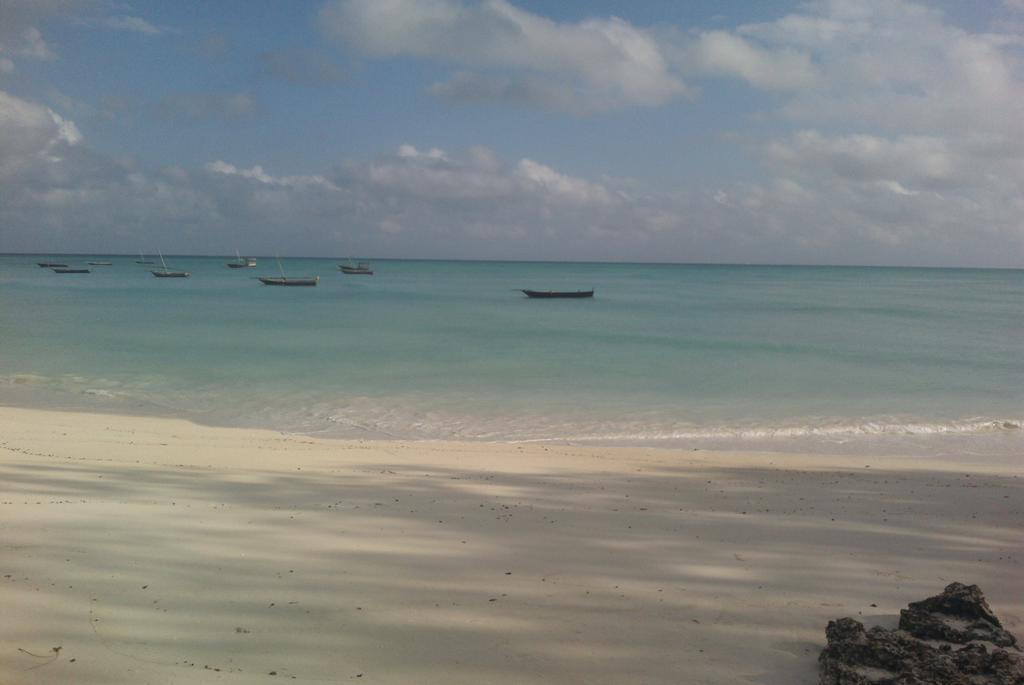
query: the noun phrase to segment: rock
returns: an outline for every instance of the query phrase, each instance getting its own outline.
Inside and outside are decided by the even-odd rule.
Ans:
[[[977,587],[953,583],[942,594],[913,604],[901,614],[900,629],[891,631],[877,626],[868,630],[858,621],[848,617],[829,622],[826,629],[827,645],[819,657],[820,685],[1024,685],[1024,656],[1015,647],[1016,639],[1004,630]],[[981,639],[992,643],[991,649]]]
[[[899,628],[918,638],[944,641],[961,644],[975,640],[987,641],[1002,647],[1016,646],[1016,638],[1003,629],[999,620],[990,609],[980,589],[975,585],[968,586],[955,582],[946,587],[942,594],[917,602],[909,603],[908,608],[901,611]]]

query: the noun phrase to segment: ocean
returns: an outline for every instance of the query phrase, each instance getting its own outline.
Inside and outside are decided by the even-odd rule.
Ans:
[[[1024,450],[1024,270],[373,260],[376,276],[345,276],[331,259],[282,259],[290,276],[320,275],[318,288],[263,287],[253,276],[278,274],[274,258],[261,258],[255,269],[227,269],[223,257],[168,257],[168,266],[193,272],[190,279],[156,279],[132,256],[0,255],[0,404],[173,416],[214,424],[353,438],[531,441],[739,449],[889,452],[1020,458]],[[106,258],[114,263],[85,275],[59,275],[34,263],[51,259],[77,264]],[[517,288],[572,290],[596,288],[593,300],[528,300]]]

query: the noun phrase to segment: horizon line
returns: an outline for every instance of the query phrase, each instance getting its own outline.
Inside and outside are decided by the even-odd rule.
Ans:
[[[581,264],[671,266],[776,267],[915,269],[1007,270],[1012,271],[1024,270],[1024,266],[983,266],[941,265],[875,264],[799,263],[775,262],[696,262],[611,260],[561,259],[557,260],[535,259],[405,257],[386,257],[374,256],[353,258],[349,256],[267,255],[246,255],[246,257],[256,259],[311,259],[337,261],[353,259],[384,261],[430,262],[466,262],[544,264]],[[20,257],[24,256],[45,257],[125,257],[154,256],[138,253],[115,253],[111,252],[89,253],[45,252],[0,252],[0,257]],[[189,258],[232,259],[231,254],[204,254],[168,253],[164,257]]]

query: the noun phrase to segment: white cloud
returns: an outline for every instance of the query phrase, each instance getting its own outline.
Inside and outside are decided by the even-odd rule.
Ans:
[[[547,166],[528,159],[522,159],[515,168],[515,175],[526,183],[542,190],[545,194],[576,203],[596,205],[604,205],[610,203],[614,197],[604,186],[562,174]]]
[[[422,151],[409,144],[402,144],[393,156],[387,156],[361,166],[349,166],[349,180],[361,184],[368,184],[382,194],[414,204],[424,200],[444,202],[472,202],[507,197],[515,193],[515,183],[512,178],[496,170],[489,170],[479,165],[480,151],[475,151],[469,163],[450,159],[444,151],[437,148]]]
[[[188,252],[230,252],[238,243],[268,254],[293,248],[303,254],[365,253],[398,256],[487,258],[657,259],[687,261],[890,263],[1013,265],[1021,253],[1020,217],[1024,210],[1018,187],[1009,181],[967,190],[954,186],[937,192],[923,187],[937,177],[947,183],[951,177],[941,157],[949,151],[929,140],[837,138],[814,132],[800,133],[766,154],[768,163],[787,171],[771,182],[667,193],[645,192],[636,182],[580,178],[530,158],[506,164],[487,148],[475,147],[460,155],[427,146],[401,145],[395,152],[367,162],[345,161],[329,174],[277,174],[260,165],[241,166],[219,159],[200,169],[147,169],[112,160],[92,151],[74,124],[45,107],[0,91],[0,240],[8,250],[40,250],[59,243],[64,250],[100,251],[147,245]]]
[[[141,17],[122,14],[109,16],[105,13],[117,8],[119,4],[102,0],[0,0],[0,55],[9,55],[0,60],[0,73],[13,71],[14,64],[10,57],[49,61],[57,58],[56,52],[43,36],[40,26],[55,18],[86,26],[96,26],[151,35],[168,32],[166,28],[156,26]]]
[[[66,120],[48,108],[10,95],[0,90],[0,179],[35,165],[60,160],[60,152],[63,147],[77,145],[82,141],[81,135],[74,123]]]
[[[321,18],[329,30],[366,56],[415,55],[452,66],[432,92],[447,99],[537,105],[570,111],[660,103],[686,91],[680,78],[731,78],[773,93],[756,125],[741,138],[763,166],[754,180],[654,193],[641,182],[588,178],[537,158],[503,160],[486,147],[450,152],[416,141],[369,161],[339,160],[335,170],[281,174],[264,165],[216,160],[200,170],[131,169],[91,150],[67,116],[84,116],[47,99],[65,118],[42,106],[4,94],[0,102],[0,241],[10,249],[43,249],[58,231],[83,231],[80,249],[93,249],[84,236],[110,239],[110,231],[172,236],[184,252],[234,248],[241,230],[257,249],[273,253],[283,237],[307,253],[355,252],[401,256],[992,265],[1024,265],[1024,109],[1019,36],[967,32],[934,9],[902,0],[819,0],[775,21],[710,32],[653,33],[611,18],[559,24],[501,2],[470,4],[445,0],[330,3]],[[162,103],[170,115],[229,117],[256,110],[248,94],[182,95]],[[635,51],[610,38],[617,31],[635,41]]]
[[[800,50],[809,55],[821,77],[796,94],[781,110],[787,117],[808,122],[826,122],[864,129],[871,128],[941,134],[956,133],[968,129],[1014,137],[1024,133],[1024,93],[1008,37],[985,33],[972,33],[948,23],[941,12],[917,3],[900,0],[866,0],[854,3],[843,0],[817,0],[801,11],[772,22],[742,26],[736,32],[778,50]]]
[[[778,208],[769,221],[816,222],[819,228],[818,244],[876,243],[877,259],[918,249],[920,254],[995,254],[991,247],[998,244],[1004,264],[1024,263],[1024,222],[1020,189],[1024,184],[1024,92],[1019,59],[1020,35],[973,33],[950,23],[940,10],[905,0],[816,0],[775,21],[740,26],[731,34],[775,51],[795,51],[808,56],[819,77],[796,85],[781,102],[777,122],[804,129],[753,144],[761,153],[766,173],[796,180],[813,198],[800,213],[785,209],[778,188],[762,182],[737,195],[761,211]]]
[[[166,30],[156,26],[141,17],[126,15],[119,15],[106,18],[102,20],[102,25],[111,29],[135,32],[147,35],[157,35],[165,32]]]
[[[396,154],[400,157],[408,159],[423,158],[437,160],[446,160],[447,158],[444,152],[438,148],[432,148],[426,151],[420,151],[414,146],[410,144],[403,144],[398,147]]]
[[[266,173],[261,165],[256,165],[248,169],[242,169],[220,160],[206,164],[205,169],[211,172],[228,176],[238,176],[242,178],[255,180],[263,184],[297,188],[308,186],[321,186],[328,188],[336,189],[335,185],[325,177],[320,175],[304,176],[272,176]]]
[[[360,53],[379,58],[409,55],[440,60],[475,70],[433,87],[434,94],[459,100],[521,100],[566,109],[565,103],[552,96],[561,87],[584,100],[577,105],[586,109],[660,104],[687,91],[671,71],[653,34],[616,18],[590,19],[577,23],[559,23],[518,8],[503,0],[466,4],[457,0],[332,0],[321,11],[320,20],[325,31]]]
[[[829,137],[812,130],[799,132],[789,140],[770,143],[766,149],[771,161],[815,174],[829,173],[848,180],[868,182],[897,178],[915,185],[933,186],[950,184],[960,173],[955,156],[942,138],[904,135],[893,140],[865,134]]]
[[[788,47],[772,51],[753,44],[744,37],[723,31],[711,31],[702,33],[679,53],[677,58],[684,69],[700,73],[733,76],[743,79],[754,87],[772,90],[792,90],[809,87],[820,78],[816,69],[808,55],[796,49]]]
[[[40,60],[53,60],[56,56],[47,43],[43,40],[41,32],[34,27],[27,27],[15,38],[10,38],[0,41],[0,50],[17,56]]]
[[[51,60],[56,57],[55,53],[43,37],[38,25],[51,17],[78,11],[83,4],[83,0],[3,0],[0,4],[0,53],[15,57],[42,60]]]

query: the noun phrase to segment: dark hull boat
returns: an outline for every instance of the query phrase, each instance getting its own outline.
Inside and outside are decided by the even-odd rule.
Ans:
[[[87,265],[94,266],[111,266],[113,262],[107,261],[90,261]]]
[[[151,265],[155,264],[155,262],[148,260],[136,260],[135,264],[146,265]]]
[[[91,273],[91,270],[86,268],[79,268],[60,267],[51,269],[56,273],[63,274],[76,274]]]
[[[273,286],[316,286],[319,280],[319,276],[308,278],[272,277],[258,277],[263,284]]]
[[[191,272],[177,271],[169,270],[161,252],[160,257],[162,268],[161,270],[151,270],[151,272],[155,277],[162,278],[187,278],[191,276]]]
[[[66,268],[69,266],[63,263],[47,262],[38,262],[37,265],[42,268]]]
[[[338,265],[341,272],[348,275],[373,275],[374,273],[368,262],[360,262],[357,264],[350,263],[346,265]]]
[[[595,294],[593,289],[585,291],[538,291],[526,289],[520,290],[529,298],[545,299],[566,298],[590,298]]]

